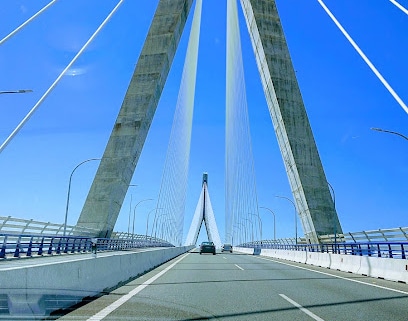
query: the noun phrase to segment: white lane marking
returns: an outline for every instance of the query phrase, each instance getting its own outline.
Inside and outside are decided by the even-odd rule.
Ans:
[[[335,17],[325,4],[324,4],[322,0],[317,0],[332,20],[343,34],[358,53],[386,88],[389,92],[404,110],[408,114],[408,107],[399,96],[385,79],[371,62],[368,58],[351,37]]]
[[[228,259],[225,257],[223,257],[223,259]]]
[[[391,291],[403,294],[408,295],[408,292],[400,290],[390,288],[383,286],[378,285],[364,282],[362,281],[351,279],[344,277],[324,272],[318,271],[311,269],[303,267],[298,266],[293,264],[287,263],[282,262],[271,259],[260,257],[257,258],[261,259],[289,266],[313,272],[337,278],[344,280],[361,284],[374,287]]]
[[[243,268],[236,264],[234,265],[241,270],[245,270]]]
[[[306,314],[312,318],[317,321],[323,321],[325,320],[319,317],[313,313],[296,302],[285,295],[283,294],[279,294],[280,296],[296,307]]]
[[[123,296],[114,302],[86,320],[87,321],[99,321],[103,319],[112,312],[118,308],[129,300],[134,296],[140,292],[149,285],[167,272],[188,255],[190,254],[188,252],[175,262],[170,265],[166,268],[140,285],[132,290],[127,294]]]
[[[393,4],[406,14],[408,15],[408,9],[405,8],[399,3],[395,0],[391,0],[389,1]]]

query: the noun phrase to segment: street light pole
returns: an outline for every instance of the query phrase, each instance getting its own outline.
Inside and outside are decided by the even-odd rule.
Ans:
[[[273,216],[274,226],[274,242],[276,239],[276,224],[275,213],[270,209],[266,207],[261,207],[263,206],[259,207],[267,210],[271,212]]]
[[[295,243],[297,244],[298,239],[297,226],[297,212],[296,207],[294,203],[291,199],[287,198],[288,197],[280,196],[277,195],[274,197],[281,198],[285,199],[289,201],[293,204],[295,211]]]
[[[163,208],[154,208],[150,211],[149,212],[147,217],[146,226],[146,232],[145,237],[146,235],[146,240],[147,242],[148,227],[149,221],[149,217],[152,211],[153,212],[155,209],[156,211]]]
[[[248,221],[251,226],[251,241],[253,244],[254,240],[253,225],[252,219],[251,221],[249,218],[244,218],[246,217],[242,218],[243,220]]]
[[[0,94],[8,94],[23,93],[33,92],[33,90],[29,89],[21,89],[19,90],[14,90],[0,91]]]
[[[131,217],[132,201],[132,194],[130,195],[131,197],[129,210],[128,221],[128,237],[130,234],[130,225]],[[139,185],[135,184],[131,184],[128,186],[132,186],[135,187]]]
[[[238,228],[240,231],[240,233],[238,235],[238,239],[240,240],[237,242],[242,244],[242,230],[240,226],[238,226],[243,224],[239,222],[236,223],[238,224],[234,224],[234,228]]]
[[[334,240],[335,247],[336,249],[337,239],[337,232],[335,218],[333,215],[333,222]],[[333,204],[335,212],[336,212],[336,205],[335,194],[333,186],[327,181],[326,181],[332,192],[333,196]]]
[[[140,201],[135,205],[134,210],[133,219],[132,234],[132,241],[134,237],[134,231],[135,217],[135,213],[137,206],[141,203],[145,201],[154,200],[152,199],[148,198],[150,199],[144,199]]]
[[[388,130],[386,130],[379,128],[369,128],[372,130],[376,131],[389,133],[397,135],[407,140],[408,140],[408,137],[400,133]]]
[[[260,233],[260,241],[262,244],[262,221],[258,212],[257,214],[254,213],[247,213],[258,218],[259,227]]]
[[[172,221],[171,220],[171,218],[168,214],[167,211],[166,213],[163,213],[157,217],[161,219],[159,223],[157,220],[156,224],[157,228],[156,227],[155,237],[155,239],[157,234],[160,239],[164,239],[165,236],[166,238],[166,234],[168,231],[168,222]],[[159,227],[160,229],[159,233],[157,233],[157,230]],[[161,217],[165,216],[164,217],[162,220]],[[165,230],[166,228],[166,232]]]
[[[154,236],[156,239],[157,235],[158,224],[159,218],[161,221],[161,217],[162,217],[168,214],[168,212],[162,213],[159,215],[155,215],[157,214],[157,210],[155,213],[152,229],[151,233],[153,236],[153,230],[155,231]]]
[[[66,207],[64,225],[63,236],[67,235],[66,234],[67,221],[69,204],[70,197],[70,193],[72,177],[76,169],[83,164],[88,162],[91,161],[98,160],[102,160],[99,158],[90,158],[92,159],[88,159],[78,164],[72,171],[70,175],[68,188],[67,197]]]

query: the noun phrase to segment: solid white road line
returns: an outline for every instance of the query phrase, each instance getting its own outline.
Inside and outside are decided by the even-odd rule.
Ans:
[[[132,290],[127,294],[123,296],[102,310],[96,314],[86,320],[87,321],[99,321],[103,319],[112,312],[118,308],[129,300],[134,296],[140,292],[149,285],[167,272],[188,255],[190,254],[188,252],[175,262],[170,265],[166,268],[137,287]]]
[[[378,78],[386,88],[389,92],[405,111],[408,114],[408,107],[394,90],[385,79],[371,62],[368,58],[351,37],[339,22],[328,8],[323,2],[322,0],[317,0],[325,11],[350,43]]]
[[[319,317],[313,313],[296,302],[285,295],[283,294],[279,294],[279,295],[293,305],[298,308],[303,312],[312,318],[317,321],[323,321],[325,320]]]
[[[365,285],[383,289],[395,292],[406,295],[408,295],[408,292],[406,291],[399,290],[386,287],[357,280],[339,276],[337,275],[319,271],[303,267],[298,266],[293,264],[281,262],[276,260],[266,258],[262,257],[258,257],[261,259],[293,267],[300,269],[325,275],[353,282]]]
[[[241,270],[245,270],[243,268],[236,264],[234,265]]]
[[[408,10],[395,0],[391,0],[389,1],[393,4],[406,14],[408,15]]]

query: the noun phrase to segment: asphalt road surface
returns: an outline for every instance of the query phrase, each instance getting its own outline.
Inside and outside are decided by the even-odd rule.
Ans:
[[[196,251],[179,257],[102,297],[64,316],[59,320],[86,320],[91,321],[110,320],[264,320],[295,321],[299,320],[372,321],[408,321],[408,285],[346,273],[270,258],[233,253],[223,253],[199,255]]]

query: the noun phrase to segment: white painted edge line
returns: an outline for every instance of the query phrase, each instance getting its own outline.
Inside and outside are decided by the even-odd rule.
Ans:
[[[241,270],[245,270],[243,268],[236,264],[234,265]]]
[[[408,295],[408,292],[400,290],[390,288],[383,286],[378,285],[364,282],[340,276],[337,276],[337,275],[319,271],[303,267],[298,266],[293,264],[281,262],[276,260],[261,257],[258,258],[261,259],[289,266],[298,268],[299,269],[305,270],[325,275],[332,277],[338,278],[344,280],[361,284],[374,287],[391,291],[403,294]]]
[[[395,0],[391,0],[389,1],[393,4],[406,14],[408,15],[408,10]]]
[[[152,277],[143,283],[132,290],[127,294],[123,296],[106,307],[97,313],[86,320],[87,321],[99,321],[103,319],[107,316],[112,312],[119,308],[121,305],[125,303],[152,283],[167,272],[187,256],[190,253],[186,253],[180,258],[176,261],[163,270]]]
[[[296,302],[285,295],[283,294],[279,294],[279,296],[280,296],[287,301],[299,309],[306,314],[312,318],[317,321],[323,321],[325,320],[319,317],[313,313]]]

